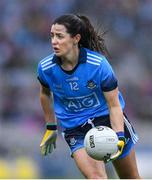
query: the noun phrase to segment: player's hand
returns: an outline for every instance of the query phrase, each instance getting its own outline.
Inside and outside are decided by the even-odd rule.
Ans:
[[[110,157],[105,158],[105,160],[106,164],[107,162],[115,160],[122,154],[126,141],[124,134],[124,132],[118,132],[116,133],[118,137],[118,142],[117,147],[118,145],[118,150],[115,154],[110,156]]]
[[[41,154],[44,156],[49,155],[47,154],[52,153],[53,149],[57,148],[56,147],[57,131],[57,125],[55,124],[47,123],[46,126],[46,131],[41,142],[40,146],[41,150]]]

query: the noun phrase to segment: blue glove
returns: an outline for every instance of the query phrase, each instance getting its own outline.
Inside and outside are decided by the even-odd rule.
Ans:
[[[47,154],[52,153],[53,149],[57,148],[56,147],[57,131],[57,125],[53,123],[47,123],[46,126],[46,131],[41,142],[40,146],[41,150],[41,154],[44,156],[49,155]]]

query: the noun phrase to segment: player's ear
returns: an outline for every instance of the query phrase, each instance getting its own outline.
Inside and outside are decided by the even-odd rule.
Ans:
[[[77,45],[79,42],[81,38],[81,35],[79,34],[77,34],[73,37],[74,41],[74,45]]]

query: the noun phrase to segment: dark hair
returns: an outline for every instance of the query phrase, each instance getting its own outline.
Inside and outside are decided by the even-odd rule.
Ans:
[[[88,17],[81,15],[67,14],[59,17],[52,23],[55,24],[60,24],[65,26],[67,30],[67,31],[72,37],[76,35],[76,34],[80,34],[81,36],[80,43],[79,41],[79,46],[81,46],[92,50],[95,51],[103,53],[103,54],[108,56],[108,54],[109,54],[105,45],[105,41],[103,37],[103,34],[99,34],[95,29],[91,23]]]

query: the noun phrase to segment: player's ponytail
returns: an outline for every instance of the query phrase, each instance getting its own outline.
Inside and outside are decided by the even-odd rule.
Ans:
[[[80,41],[80,44],[84,47],[88,48],[95,51],[103,53],[104,55],[108,55],[108,53],[103,36],[104,32],[103,34],[99,34],[99,32],[97,32],[93,26],[90,21],[86,16],[82,15],[77,15],[77,17],[78,17],[83,21],[84,25],[84,30],[82,31],[84,31],[82,35],[81,35],[82,37]]]
[[[80,42],[79,43],[80,48],[81,46],[92,50],[95,51],[100,52],[105,55],[108,55],[108,53],[107,49],[105,45],[105,41],[103,37],[103,34],[99,34],[95,29],[88,18],[87,16],[81,15],[68,14],[66,15],[61,16],[54,21],[53,24],[57,24],[56,23],[64,25],[66,28],[68,33],[72,35],[70,36],[75,36],[76,34],[80,34],[81,36]]]

